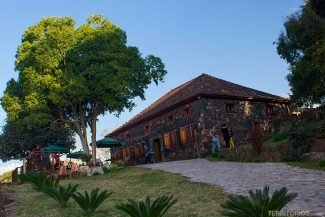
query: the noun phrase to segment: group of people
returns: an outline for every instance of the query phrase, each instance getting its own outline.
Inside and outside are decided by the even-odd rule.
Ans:
[[[223,125],[222,123],[221,133],[223,137],[225,144],[225,148],[229,148],[233,149],[235,147],[233,137],[233,131],[224,123]],[[220,150],[221,148],[220,142],[215,125],[211,130],[210,132],[212,148],[212,153],[214,153]]]

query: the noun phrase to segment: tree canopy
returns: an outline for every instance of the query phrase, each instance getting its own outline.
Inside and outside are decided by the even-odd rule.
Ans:
[[[296,104],[300,106],[312,106],[316,104],[324,104],[325,100],[325,19],[322,18],[324,11],[324,2],[315,0],[313,1],[309,1],[297,12],[288,17],[286,22],[284,23],[285,31],[280,34],[277,42],[277,50],[279,55],[286,60],[290,67],[290,72],[287,76],[292,93],[291,97]]]
[[[89,16],[87,23],[77,27],[75,21],[69,17],[58,17],[44,18],[38,23],[28,28],[23,35],[21,44],[18,48],[16,59],[16,70],[20,73],[17,81],[12,80],[8,83],[7,88],[1,102],[3,107],[7,113],[9,121],[15,121],[20,116],[27,125],[54,122],[63,123],[79,135],[84,151],[89,154],[87,132],[88,126],[92,132],[93,159],[94,163],[96,156],[96,124],[99,115],[110,113],[119,114],[126,109],[131,110],[135,105],[133,99],[137,97],[145,98],[144,91],[152,81],[156,83],[162,82],[166,73],[165,67],[160,58],[150,55],[143,58],[137,47],[127,45],[127,35],[122,29],[100,15]]]
[[[35,125],[32,127],[27,127],[23,125],[20,121],[12,122],[7,122],[5,126],[4,125],[0,137],[0,159],[4,161],[15,159],[21,159],[30,153],[36,144],[50,145],[56,145],[69,148],[74,148],[75,139],[74,137],[74,133],[71,129],[64,127],[64,125],[59,124],[49,125],[51,124],[41,125]]]

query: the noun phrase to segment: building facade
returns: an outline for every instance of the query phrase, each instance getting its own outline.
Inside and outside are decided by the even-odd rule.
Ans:
[[[106,136],[108,136],[120,139],[126,142],[127,146],[121,149],[114,151],[113,155],[115,159],[120,159],[130,164],[140,164],[144,162],[144,145],[148,145],[154,153],[154,161],[157,162],[195,158],[199,156],[203,157],[211,152],[210,138],[209,133],[212,128],[216,127],[219,133],[220,142],[223,142],[222,135],[220,131],[223,122],[234,131],[234,139],[236,145],[247,143],[252,127],[259,125],[265,132],[271,129],[273,119],[288,116],[290,113],[288,106],[290,102],[288,99],[276,96],[232,83],[204,74],[198,77],[170,91],[129,121],[111,133]]]

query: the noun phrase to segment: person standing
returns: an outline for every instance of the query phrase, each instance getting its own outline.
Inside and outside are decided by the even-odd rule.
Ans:
[[[213,153],[218,152],[220,148],[220,143],[219,138],[217,134],[217,132],[215,126],[211,129],[210,134],[211,138],[212,152]]]
[[[229,129],[229,145],[231,149],[234,149],[235,147],[233,137],[233,132],[231,128],[227,128]]]
[[[151,159],[151,152],[150,148],[146,145],[144,146],[145,156],[145,164],[147,164],[147,162],[152,163],[153,163]]]
[[[222,125],[221,132],[223,136],[223,138],[225,142],[225,147],[228,148],[229,148],[230,136],[229,129],[224,122]]]

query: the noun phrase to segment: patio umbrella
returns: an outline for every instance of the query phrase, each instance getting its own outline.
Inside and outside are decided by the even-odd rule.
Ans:
[[[51,145],[44,147],[40,149],[41,151],[45,152],[49,152],[56,153],[54,152],[64,153],[68,153],[70,152],[68,148],[63,147],[54,145]]]
[[[118,140],[111,137],[106,137],[100,140],[96,141],[96,144],[97,148],[111,148],[124,146],[126,144],[123,142]],[[90,145],[92,145],[91,142]]]
[[[76,151],[78,152],[73,152],[68,154],[67,157],[68,158],[76,158],[76,159],[80,157],[85,154],[83,151]]]

